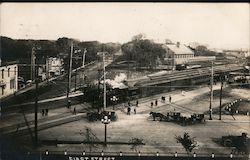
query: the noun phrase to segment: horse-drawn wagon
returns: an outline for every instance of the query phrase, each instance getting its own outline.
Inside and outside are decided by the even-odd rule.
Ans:
[[[189,125],[199,123],[203,123],[205,122],[205,118],[204,114],[195,114],[195,113],[190,116],[192,117],[188,117],[182,116],[180,112],[169,112],[165,115],[161,113],[155,112],[150,112],[150,116],[152,117],[154,121],[156,120],[168,122],[173,122],[177,123],[181,125]]]
[[[87,119],[90,121],[96,121],[101,120],[104,116],[108,116],[108,120],[109,119],[112,121],[116,121],[117,119],[118,118],[116,113],[114,112],[116,111],[110,110],[104,110],[106,111],[98,112],[88,112],[87,115]]]

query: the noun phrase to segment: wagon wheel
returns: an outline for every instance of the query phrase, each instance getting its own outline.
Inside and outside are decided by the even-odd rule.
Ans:
[[[233,146],[232,145],[232,140],[228,139],[224,140],[224,146],[229,147]]]

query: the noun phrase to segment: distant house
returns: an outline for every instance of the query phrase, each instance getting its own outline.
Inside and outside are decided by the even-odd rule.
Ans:
[[[18,68],[17,64],[8,64],[0,66],[0,98],[2,98],[15,93],[18,89]]]
[[[182,44],[180,44],[180,42],[175,43],[177,44],[163,44],[162,46],[166,51],[166,55],[164,59],[166,65],[172,65],[173,68],[175,68],[175,66],[179,64],[183,64],[187,62],[188,62],[188,60],[194,57],[194,52],[188,47]]]
[[[64,70],[63,69],[63,59],[59,58],[55,58],[51,57],[49,58],[47,58],[46,63],[46,65],[48,76],[49,77],[57,76],[62,74]]]

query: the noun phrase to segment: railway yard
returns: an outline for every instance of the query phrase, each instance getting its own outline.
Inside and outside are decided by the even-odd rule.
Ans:
[[[104,137],[104,126],[100,121],[88,122],[86,113],[77,113],[78,118],[74,120],[51,127],[42,127],[39,131],[39,150],[44,151],[48,150],[55,153],[59,153],[67,150],[71,154],[81,152],[85,150],[88,154],[103,151],[107,153],[123,151],[124,154],[136,154],[139,150],[141,154],[148,155],[158,152],[167,155],[173,155],[177,150],[180,155],[185,154],[185,150],[180,144],[176,142],[175,136],[182,134],[187,132],[194,137],[197,141],[198,146],[194,150],[194,152],[201,155],[213,153],[219,155],[226,155],[231,153],[234,147],[225,147],[215,142],[214,139],[227,135],[240,135],[244,133],[250,134],[249,127],[250,120],[249,115],[236,114],[232,115],[222,115],[221,121],[217,112],[212,115],[213,120],[209,120],[209,114],[207,114],[209,109],[209,95],[210,89],[206,86],[188,90],[185,91],[185,95],[183,95],[183,90],[176,90],[138,99],[139,103],[138,107],[132,105],[131,114],[127,116],[127,108],[122,104],[116,104],[116,113],[119,120],[109,123],[107,129],[107,142],[108,148],[102,145]],[[153,116],[150,116],[150,112],[154,112],[166,114],[170,112],[179,112],[184,116],[189,116],[194,113],[205,114],[205,122],[192,125],[181,125],[172,122],[153,120]],[[235,100],[235,97],[240,98],[249,98],[247,93],[249,93],[249,89],[238,88],[230,86],[226,86],[223,100],[223,104],[228,103]],[[32,143],[30,136],[27,132],[23,136],[21,131],[21,136],[17,141],[22,144],[23,148],[28,148]],[[138,145],[137,150],[131,149],[131,145],[126,144],[133,138],[138,138],[143,140],[144,145]],[[52,113],[57,115],[70,113],[73,110],[62,109],[58,109]],[[87,136],[87,129],[91,132],[90,136],[96,145],[85,144]],[[219,107],[219,99],[217,96],[212,105],[214,110]],[[80,112],[87,106],[81,105],[76,106]],[[218,84],[214,86],[215,95],[220,88]],[[159,104],[151,106],[150,102],[155,102],[157,99]],[[160,98],[163,96],[167,97],[165,103]],[[170,104],[168,98],[170,95],[172,99]],[[132,111],[136,107],[136,114]],[[12,134],[19,134],[18,131]]]

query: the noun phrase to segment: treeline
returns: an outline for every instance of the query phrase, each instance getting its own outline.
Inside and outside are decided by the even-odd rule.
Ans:
[[[64,37],[53,41],[54,40],[16,40],[6,37],[1,36],[3,37],[0,37],[0,43],[1,45],[0,50],[2,62],[17,61],[17,60],[21,63],[30,63],[32,48],[34,47],[36,51],[37,57],[37,59],[43,60],[47,57],[53,57],[60,56],[66,59],[69,56],[71,43],[73,40],[74,47],[79,50],[79,49],[83,51],[85,47],[87,49],[86,58],[86,62],[89,62],[97,59],[98,58],[96,54],[97,52],[102,51],[106,51],[110,53],[111,54],[113,54],[119,50],[121,45],[117,43],[101,43],[97,41],[83,41],[83,42],[76,40]]]
[[[221,57],[225,57],[225,54],[223,53],[213,51],[209,50],[206,46],[202,45],[199,45],[194,48],[190,48],[194,51],[194,55],[197,56],[212,56]]]

